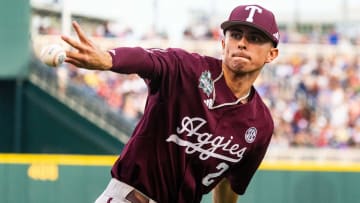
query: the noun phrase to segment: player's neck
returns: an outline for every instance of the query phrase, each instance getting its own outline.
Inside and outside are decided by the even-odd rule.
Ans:
[[[248,74],[241,75],[237,74],[233,74],[233,73],[229,71],[223,70],[224,78],[227,85],[231,91],[232,91],[236,98],[240,98],[245,96],[248,95],[250,91],[254,81],[255,81],[254,77]]]

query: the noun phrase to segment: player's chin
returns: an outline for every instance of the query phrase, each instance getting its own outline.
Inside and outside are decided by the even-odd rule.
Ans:
[[[229,68],[230,72],[232,72],[236,75],[241,75],[246,73],[247,72],[246,69],[245,70],[242,66],[238,67],[240,66],[234,66]]]
[[[236,60],[232,61],[232,62],[230,66],[230,69],[234,70],[232,71],[237,71],[241,72],[245,70],[249,65],[246,61],[239,60]]]

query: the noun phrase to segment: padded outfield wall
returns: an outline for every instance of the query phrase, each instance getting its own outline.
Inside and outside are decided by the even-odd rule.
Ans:
[[[5,203],[78,203],[93,202],[96,197],[100,194],[105,187],[109,179],[111,166],[115,162],[116,156],[51,155],[19,154],[0,154],[0,202]],[[353,203],[360,202],[360,195],[358,185],[360,181],[360,164],[356,163],[339,161],[335,162],[323,161],[264,161],[250,185],[245,195],[239,199],[238,203],[344,203]],[[211,203],[211,194],[207,194],[201,203]]]
[[[123,149],[123,143],[116,138],[95,125],[88,120],[30,82],[22,81],[19,105],[16,105],[16,100],[13,85],[17,83],[13,81],[0,82],[0,139],[0,153],[59,153],[63,154],[67,153],[72,154],[117,154]]]

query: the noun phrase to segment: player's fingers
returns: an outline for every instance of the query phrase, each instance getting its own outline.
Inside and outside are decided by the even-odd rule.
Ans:
[[[88,55],[83,53],[75,52],[68,51],[67,53],[66,51],[66,59],[67,59],[73,63],[71,64],[77,65],[77,66],[89,69],[96,67],[96,65],[94,65],[94,60]]]
[[[80,51],[82,51],[84,48],[79,42],[69,37],[65,36],[61,36],[62,40],[64,41],[71,46],[79,50]]]
[[[77,34],[81,42],[85,43],[90,44],[90,40],[87,37],[85,33],[80,26],[76,21],[75,21],[72,22],[73,27]]]
[[[64,61],[67,63],[69,63],[75,66],[79,67],[83,67],[82,63],[79,61],[72,58],[68,58],[68,56]]]
[[[70,58],[77,60],[84,60],[84,58],[83,54],[79,53],[80,52],[66,51],[66,55],[69,59]]]

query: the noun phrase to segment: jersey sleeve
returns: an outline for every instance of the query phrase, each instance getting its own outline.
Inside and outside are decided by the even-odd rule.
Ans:
[[[170,94],[172,89],[176,88],[178,82],[185,78],[190,79],[194,74],[195,69],[201,61],[199,55],[189,53],[184,50],[175,48],[163,49],[146,49],[139,47],[121,47],[109,51],[113,60],[113,66],[111,70],[118,73],[129,74],[134,73],[145,79],[145,81],[148,85],[151,93],[160,89],[165,93]]]
[[[111,70],[118,73],[130,74],[133,73],[139,74],[142,78],[151,79],[158,77],[167,73],[167,71],[173,71],[181,66],[181,62],[184,58],[192,55],[183,50],[179,49],[157,49],[153,48],[149,49],[145,49],[140,47],[121,47],[109,51],[112,57],[113,63]]]

